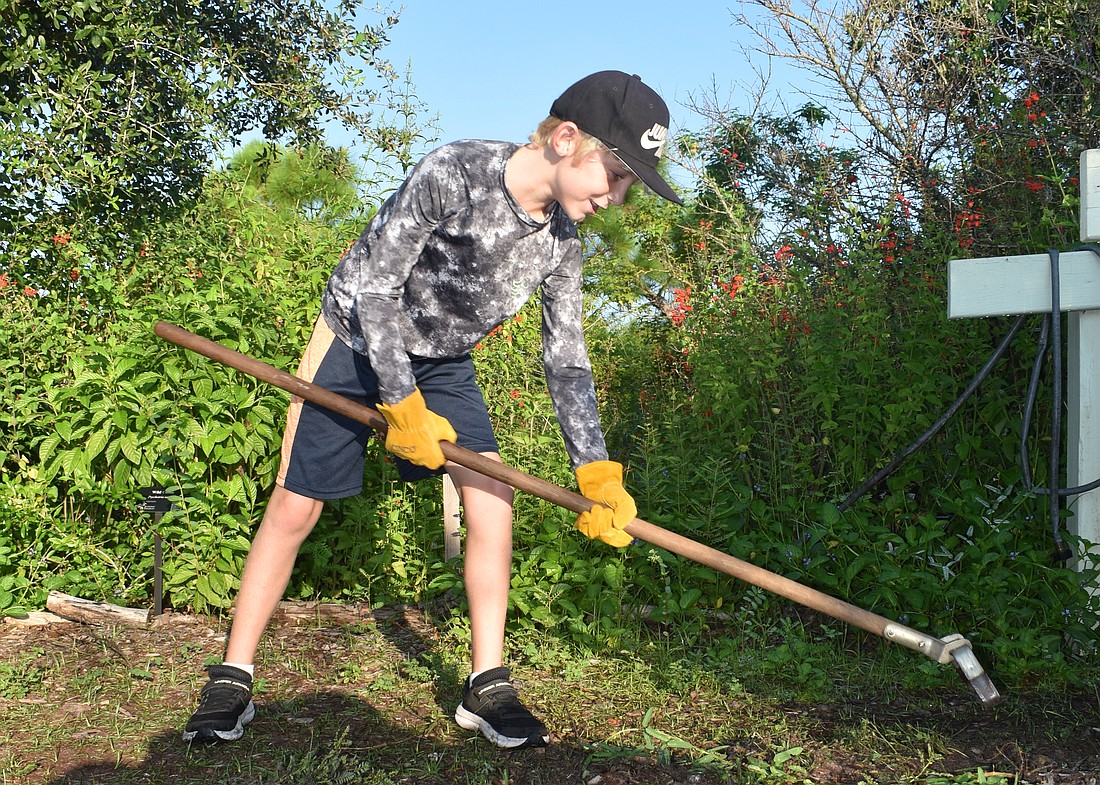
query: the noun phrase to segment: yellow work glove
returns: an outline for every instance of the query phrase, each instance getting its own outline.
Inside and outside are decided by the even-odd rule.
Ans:
[[[458,436],[447,419],[428,410],[421,392],[415,387],[413,393],[397,404],[389,405],[380,402],[377,407],[389,424],[385,445],[386,449],[411,463],[433,469],[441,467],[446,461],[439,443],[442,439],[454,443]]]
[[[630,544],[634,538],[623,530],[637,515],[637,506],[622,484],[623,466],[619,463],[610,460],[590,462],[577,468],[576,473],[580,493],[596,503],[589,512],[579,513],[576,523],[577,528],[588,537],[600,540],[615,547],[624,547]]]

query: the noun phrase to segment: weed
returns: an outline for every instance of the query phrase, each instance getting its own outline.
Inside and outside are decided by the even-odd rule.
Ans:
[[[650,708],[642,719],[642,730],[644,734],[646,750],[658,751],[660,759],[664,762],[671,760],[671,755],[678,751],[685,755],[696,764],[702,766],[717,764],[723,766],[727,765],[727,760],[724,754],[726,748],[722,746],[710,746],[706,750],[673,734],[660,730],[653,725],[653,716],[656,709]]]
[[[13,663],[0,662],[0,698],[12,700],[20,700],[36,692],[41,688],[45,675],[44,667],[33,663],[41,657],[44,652],[40,649],[36,649]]]
[[[1016,775],[997,772],[988,772],[980,768],[974,772],[968,772],[957,775],[932,775],[923,780],[924,785],[1013,785],[1017,782]]]
[[[804,751],[802,747],[793,747],[777,750],[769,759],[765,760],[754,758],[749,758],[745,766],[745,771],[749,776],[749,782],[772,783],[811,783],[806,777],[808,771],[797,762]]]
[[[106,674],[102,668],[95,668],[85,673],[74,676],[71,681],[73,691],[81,696],[84,701],[90,702],[96,698],[105,688],[104,679]]]
[[[768,635],[784,634],[784,642],[833,675],[842,688],[806,689],[794,668],[773,666],[766,647],[720,637],[687,651],[664,638],[637,638],[623,652],[596,652],[552,636],[517,640],[509,655],[524,699],[547,723],[556,739],[549,751],[505,756],[480,739],[457,731],[449,716],[458,697],[450,678],[467,656],[467,643],[443,632],[428,651],[411,658],[395,656],[393,643],[377,628],[344,637],[302,629],[266,640],[263,659],[272,664],[313,660],[307,679],[297,671],[269,668],[257,718],[245,744],[181,751],[178,731],[194,704],[195,673],[156,665],[180,650],[170,633],[125,632],[77,639],[51,657],[36,646],[0,653],[5,683],[31,702],[6,701],[0,726],[5,756],[0,759],[0,782],[53,782],[65,760],[92,759],[109,768],[118,785],[165,779],[191,785],[209,781],[213,770],[232,781],[297,783],[346,781],[388,785],[399,782],[520,783],[548,785],[596,778],[653,781],[657,767],[679,782],[801,783],[825,760],[845,761],[855,779],[890,770],[898,781],[953,785],[1004,784],[995,778],[991,761],[1005,745],[1081,744],[1092,718],[1073,713],[1054,689],[1005,710],[1021,714],[970,736],[966,747],[985,747],[988,754],[967,771],[949,775],[936,769],[960,742],[926,723],[888,716],[900,697],[931,719],[948,709],[895,684],[907,661],[887,648],[853,657],[840,636],[815,636],[803,623],[776,621]],[[45,695],[67,695],[65,723],[40,708]],[[120,662],[148,664],[154,680],[134,679]],[[868,716],[866,705],[884,708],[886,716]],[[1026,741],[1013,733],[1024,726],[1033,730]],[[1040,704],[1061,707],[1041,712]]]
[[[345,749],[347,745],[347,730],[328,742],[313,739],[305,752],[289,751],[283,754],[276,768],[278,781],[287,785],[311,785],[324,782],[333,785],[398,785],[399,781],[383,771],[378,770],[369,760],[360,759]]]

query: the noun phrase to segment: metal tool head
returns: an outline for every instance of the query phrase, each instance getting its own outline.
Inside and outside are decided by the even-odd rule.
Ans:
[[[934,637],[897,623],[892,622],[886,625],[882,633],[884,637],[921,653],[944,665],[953,661],[977,695],[985,708],[992,708],[1001,702],[1002,698],[986,673],[979,663],[968,640],[958,633],[941,638]]]
[[[950,653],[956,665],[978,697],[985,708],[993,708],[1004,700],[978,661],[971,647],[967,644],[953,649]]]

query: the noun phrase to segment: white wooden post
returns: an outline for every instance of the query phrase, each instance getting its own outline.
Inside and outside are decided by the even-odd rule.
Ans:
[[[460,509],[460,497],[450,475],[445,473],[443,477],[444,534],[445,560],[449,561],[461,554]]]
[[[1080,171],[1080,183],[1081,195],[1080,216],[1081,228],[1080,235],[1082,242],[1092,242],[1100,239],[1100,148],[1082,152]]]
[[[1088,483],[1100,476],[1100,308],[1070,313],[1068,319],[1067,425],[1069,437],[1067,463],[1067,480],[1070,487]],[[1100,242],[1100,148],[1082,152],[1080,167],[1080,240],[1087,243]],[[1069,505],[1076,515],[1070,520],[1070,530],[1093,544],[1091,555],[1094,561],[1100,558],[1100,489],[1070,498]],[[1094,292],[1100,281],[1093,281]]]
[[[1069,487],[1082,485],[1100,477],[1100,257],[1088,250],[1060,254],[1060,309],[1068,312],[1066,405],[1067,409],[1067,479]],[[1052,292],[1049,255],[1035,254],[1009,257],[951,260],[948,266],[948,314],[950,318],[1050,312]],[[1080,217],[1082,242],[1100,241],[1100,149],[1083,152],[1080,167],[1081,204]],[[1070,531],[1093,545],[1090,554],[1092,561],[1100,560],[1100,489],[1066,499],[1075,515],[1067,521]],[[1084,554],[1076,554],[1075,562],[1080,568]]]

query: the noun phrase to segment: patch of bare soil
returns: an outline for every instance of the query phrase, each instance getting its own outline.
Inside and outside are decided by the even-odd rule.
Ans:
[[[236,744],[190,749],[178,737],[203,680],[203,660],[220,655],[225,637],[220,621],[168,614],[147,627],[110,627],[74,623],[0,624],[0,783],[46,784],[160,782],[295,783],[313,781],[319,771],[352,773],[347,782],[440,784],[454,782],[609,785],[712,785],[723,782],[936,782],[930,776],[982,770],[1028,785],[1100,785],[1100,720],[1095,693],[1067,694],[1042,707],[1011,696],[996,711],[983,711],[976,701],[960,693],[955,706],[903,694],[854,698],[848,702],[782,706],[774,719],[778,737],[805,748],[798,767],[767,772],[777,746],[761,736],[751,701],[724,707],[723,718],[745,714],[743,734],[726,723],[704,748],[723,750],[721,767],[692,766],[690,758],[654,748],[587,741],[613,737],[618,722],[638,722],[624,711],[618,719],[594,718],[598,697],[560,695],[555,673],[524,669],[521,692],[533,697],[555,735],[550,748],[502,753],[454,726],[451,718],[462,676],[431,654],[437,631],[417,612],[402,612],[354,636],[345,629],[285,624],[274,627],[264,643],[264,680],[256,698],[261,710],[245,738]],[[675,711],[699,711],[698,727],[707,727],[717,709],[704,697],[686,696]],[[394,680],[394,661],[410,660],[428,665]]]

